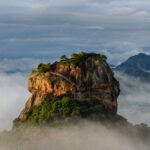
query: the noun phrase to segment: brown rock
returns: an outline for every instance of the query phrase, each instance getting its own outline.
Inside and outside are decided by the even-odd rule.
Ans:
[[[56,67],[49,71],[45,73],[42,73],[36,72],[30,75],[28,84],[28,88],[29,90],[32,94],[31,98],[27,101],[25,109],[26,110],[30,111],[31,110],[33,106],[37,106],[41,104],[42,100],[42,97],[47,94],[50,93],[54,94],[55,96],[68,95],[72,94],[76,100],[98,100],[102,102],[105,106],[108,111],[115,113],[117,112],[117,98],[119,94],[120,91],[118,82],[114,77],[113,73],[107,64],[107,63],[102,60],[98,58],[93,57],[89,57],[84,61],[76,63],[77,62],[71,62],[68,64],[59,62],[55,63]],[[27,117],[23,111],[20,115],[19,118],[21,120],[26,120]]]

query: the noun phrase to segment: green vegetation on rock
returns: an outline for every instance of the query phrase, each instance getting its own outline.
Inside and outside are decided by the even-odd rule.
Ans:
[[[104,55],[96,53],[89,53],[85,52],[82,52],[78,53],[73,53],[70,57],[69,59],[66,55],[62,55],[60,58],[60,61],[58,62],[53,63],[56,65],[59,64],[63,64],[67,66],[68,66],[72,63],[77,64],[79,64],[85,61],[89,58],[95,58],[100,60],[106,63],[107,57]],[[40,64],[35,71],[34,69],[32,73],[44,73],[50,71],[51,71],[52,67],[53,68],[51,64]]]
[[[94,53],[81,52],[79,53],[73,53],[70,58],[67,58],[66,55],[62,55],[60,58],[60,63],[68,63],[77,62],[81,62],[85,61],[89,58],[92,58],[93,57],[101,60],[105,62],[106,62],[107,58],[105,55]]]
[[[107,119],[109,120],[113,119],[117,120],[121,120],[125,121],[124,119],[119,116],[110,114],[105,108],[103,104],[100,102],[96,100],[84,101],[85,100],[81,101],[75,100],[69,97],[64,96],[62,97],[58,97],[51,95],[53,94],[49,94],[44,97],[43,96],[43,101],[41,105],[34,107],[30,114],[26,122],[25,123],[33,125],[38,125],[51,124],[55,122],[59,122],[58,123],[67,119],[72,119],[76,118],[85,119],[92,119],[101,120],[103,121]],[[14,121],[14,126],[19,126],[20,123],[24,123],[17,120]]]
[[[51,69],[51,65],[49,64],[39,64],[37,69],[39,73],[40,72],[43,73],[41,72],[46,72],[50,70]]]
[[[106,62],[107,58],[105,55],[95,53],[91,53],[81,52],[79,53],[74,53],[72,54],[70,59],[74,61],[84,61],[90,57],[94,57],[100,59],[105,62]]]
[[[45,73],[51,70],[51,64],[47,63],[49,64],[42,64],[42,63],[38,65],[37,69],[32,71],[32,73]]]

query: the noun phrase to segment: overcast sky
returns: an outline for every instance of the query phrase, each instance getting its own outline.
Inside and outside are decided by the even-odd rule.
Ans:
[[[149,53],[150,41],[150,0],[4,0],[0,0],[0,57],[42,57],[44,56],[55,57],[64,53],[69,54],[74,51],[84,50],[101,52],[106,53],[109,57],[109,62],[117,64],[124,60],[130,56],[142,52]]]
[[[56,60],[56,58],[63,54],[68,55],[73,52],[82,50],[105,53],[108,57],[109,63],[118,64],[128,58],[128,57],[136,54],[142,52],[150,54],[150,0],[0,0],[0,58],[6,58],[4,59],[0,59],[0,93],[1,97],[0,116],[1,128],[10,126],[12,121],[19,113],[23,108],[29,94],[26,89],[26,84],[27,80],[26,76],[21,74],[23,72],[30,72],[40,62],[44,62]],[[135,90],[135,88],[142,84],[134,80],[133,83],[138,83],[140,84],[133,84],[132,90],[127,88],[126,84],[122,86],[125,91],[131,90],[127,96],[120,96],[121,114],[133,121],[134,117],[138,115],[139,120],[141,121],[150,123],[148,119],[149,115],[149,111],[146,106],[141,112],[139,105],[141,106],[140,100],[143,99],[143,105],[149,106],[150,104],[146,101],[150,98],[149,91],[149,86],[145,85],[142,86],[143,90],[139,89]],[[18,71],[21,72],[16,75],[11,75],[5,73],[7,72]],[[134,106],[135,110],[131,112],[132,107],[126,108],[124,103]],[[136,105],[133,105],[130,101],[132,97],[136,97],[135,101]],[[20,58],[18,59],[6,59],[10,57]],[[30,57],[39,57],[36,60]],[[48,60],[44,58],[48,56]]]

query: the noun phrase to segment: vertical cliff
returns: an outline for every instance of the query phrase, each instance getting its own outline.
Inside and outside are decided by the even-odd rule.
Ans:
[[[118,81],[115,78],[113,73],[109,67],[106,61],[106,57],[102,55],[93,53],[86,53],[82,52],[78,54],[73,54],[69,59],[65,56],[61,57],[60,61],[56,62],[52,64],[40,64],[37,69],[33,71],[29,77],[28,88],[32,95],[27,102],[25,108],[21,113],[18,119],[22,121],[26,120],[32,112],[34,107],[39,106],[42,104],[46,95],[51,94],[56,97],[61,97],[65,96],[69,97],[73,100],[78,101],[98,101],[103,104],[105,108],[108,112],[115,113],[117,112],[117,98],[119,95],[120,90]]]

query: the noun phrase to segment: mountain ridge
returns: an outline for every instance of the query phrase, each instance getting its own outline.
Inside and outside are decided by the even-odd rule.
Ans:
[[[118,71],[119,71],[131,76],[138,78],[144,81],[150,81],[150,55],[149,55],[142,53],[137,54],[139,55],[132,56],[129,58],[124,62],[118,66],[113,70]]]

